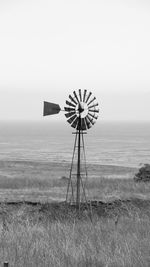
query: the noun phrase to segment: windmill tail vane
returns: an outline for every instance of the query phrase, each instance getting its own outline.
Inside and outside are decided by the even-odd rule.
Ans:
[[[69,99],[66,101],[66,105],[63,110],[58,106],[60,105],[49,102],[44,101],[43,116],[52,115],[56,114],[62,111],[65,111],[65,115],[69,124],[75,129],[76,129],[74,147],[71,166],[70,170],[70,174],[68,182],[66,198],[66,202],[75,203],[78,209],[80,205],[81,200],[87,201],[85,190],[85,181],[87,180],[87,176],[86,159],[84,141],[84,135],[85,131],[91,128],[95,123],[98,117],[99,110],[97,101],[96,103],[96,97],[92,97],[92,93],[87,91],[86,88],[83,92],[80,88],[78,91],[73,91],[73,95],[69,95]],[[74,168],[75,154],[77,154],[76,164],[75,171]],[[84,166],[84,173],[83,170],[83,164]],[[80,194],[82,190],[82,195]],[[83,163],[84,160],[84,165]],[[75,181],[74,179],[75,176]]]
[[[60,106],[57,104],[52,103],[45,101],[44,101],[43,116],[52,115],[59,113],[61,110]]]

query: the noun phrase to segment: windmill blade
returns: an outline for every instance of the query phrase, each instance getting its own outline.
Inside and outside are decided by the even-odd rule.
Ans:
[[[93,105],[88,107],[89,109],[94,107],[98,106],[98,103],[94,104]]]
[[[67,100],[66,99],[66,104],[70,106],[74,107],[77,106],[73,104]]]
[[[95,119],[99,118],[97,117],[99,116],[96,116],[90,113],[88,113],[88,115]]]
[[[89,118],[85,117],[86,124],[88,129],[89,129],[93,126],[92,125],[88,119]]]
[[[80,100],[82,103],[82,98],[81,89],[79,89],[79,94]]]
[[[87,117],[91,124],[94,125],[94,120],[89,117],[89,115],[87,115]]]
[[[90,91],[87,97],[86,102],[87,103],[89,99],[92,94]]]
[[[83,102],[85,102],[85,101],[87,90],[85,88],[83,98]]]
[[[59,113],[61,109],[59,105],[57,104],[56,104],[49,102],[44,101],[43,116],[52,115]]]
[[[76,112],[68,112],[70,113],[66,113],[65,116],[68,118],[76,114]]]
[[[96,98],[95,96],[87,105],[89,106]]]
[[[73,116],[69,119],[66,121],[71,124],[75,119],[77,116],[75,115]]]
[[[99,113],[99,109],[89,109],[88,111],[90,112]]]
[[[70,100],[75,103],[76,106],[77,104],[77,103],[74,98],[70,95],[69,96]]]
[[[75,91],[73,93],[78,103],[79,103],[79,100],[77,95]]]
[[[64,107],[65,111],[70,112],[75,112],[75,108]]]
[[[86,130],[87,128],[86,123],[84,118],[81,118],[81,130]]]
[[[79,118],[77,116],[76,118],[72,124],[70,125],[74,128],[77,128],[79,120]]]

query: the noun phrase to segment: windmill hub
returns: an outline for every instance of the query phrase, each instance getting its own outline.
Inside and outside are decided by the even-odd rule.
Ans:
[[[87,116],[88,112],[88,107],[86,103],[82,102],[80,102],[76,107],[76,112],[78,117],[81,116],[81,118],[85,118]]]

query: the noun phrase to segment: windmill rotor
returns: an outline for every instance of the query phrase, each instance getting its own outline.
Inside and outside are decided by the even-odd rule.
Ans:
[[[80,130],[84,130],[83,131],[91,128],[95,123],[98,117],[95,113],[99,113],[98,105],[99,104],[95,102],[96,98],[97,97],[92,97],[92,92],[88,92],[86,89],[82,92],[81,88],[77,91],[73,91],[73,96],[71,95],[69,95],[69,100],[70,101],[66,100],[66,105],[64,108],[64,110],[68,113],[65,113],[66,118],[70,118],[67,121],[71,126],[72,127],[78,130],[79,130],[79,121],[81,117],[81,121]]]

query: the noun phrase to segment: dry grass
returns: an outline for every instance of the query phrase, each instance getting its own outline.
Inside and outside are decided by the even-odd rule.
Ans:
[[[8,261],[11,267],[21,266],[22,267],[29,266],[35,267],[52,266],[57,267],[61,266],[68,267],[74,266],[89,267],[99,267],[103,266],[112,267],[150,267],[150,217],[145,214],[140,215],[137,209],[136,213],[130,213],[130,216],[125,216],[120,217],[117,223],[112,217],[102,217],[94,216],[92,222],[89,218],[83,219],[69,219],[52,221],[45,217],[42,219],[35,221],[28,210],[28,214],[24,218],[26,206],[22,206],[16,213],[12,214],[11,220],[7,223],[1,222],[0,229],[0,256],[1,262]]]
[[[105,201],[109,200],[120,199],[128,199],[136,197],[143,198],[145,199],[150,198],[150,183],[146,183],[142,182],[141,183],[137,183],[132,179],[107,179],[101,178],[103,179],[95,179],[91,180],[89,179],[88,185],[88,189],[90,197],[91,198],[96,199],[100,199]]]
[[[53,200],[65,200],[66,191],[67,185],[67,181],[64,179],[29,178],[24,179],[14,178],[9,178],[5,179],[0,179],[0,201],[21,201],[25,200],[36,201],[49,202]],[[93,178],[88,180],[88,187],[87,194],[89,199],[105,201],[112,201],[116,199],[126,199],[135,198],[150,199],[150,183],[136,183],[131,179],[107,179],[101,178],[99,179]]]
[[[63,179],[33,178],[28,177],[24,179],[16,178],[6,178],[0,179],[0,201],[26,201],[28,200],[32,201],[36,201],[49,202],[55,200],[59,201],[65,200],[66,191],[67,185],[67,180]],[[133,179],[121,179],[89,178],[88,183],[88,187],[87,194],[89,199],[105,201],[112,201],[116,199],[126,199],[135,198],[150,199],[150,183],[135,183]]]

